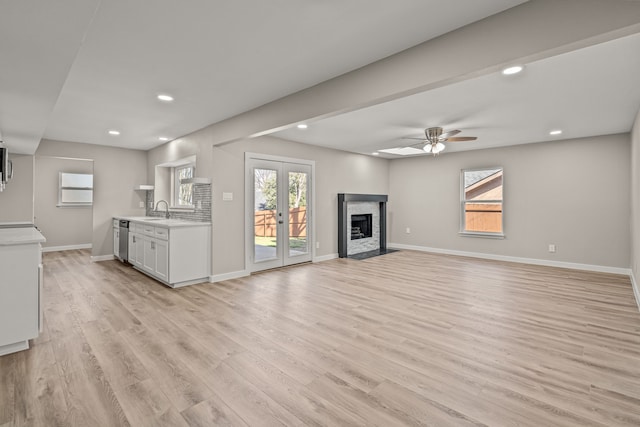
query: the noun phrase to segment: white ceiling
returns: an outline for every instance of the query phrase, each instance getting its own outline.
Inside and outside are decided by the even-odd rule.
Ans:
[[[0,2],[0,130],[12,152],[32,154],[42,138],[143,149],[160,145],[159,136],[175,138],[352,70],[465,25],[524,2],[520,0],[404,0],[237,0],[225,2],[205,0],[157,0],[153,2],[122,0],[21,0]],[[176,100],[169,104],[159,102],[155,96],[160,93],[170,93]],[[108,129],[118,129],[122,134],[116,138],[107,134]]]
[[[434,126],[463,130],[458,136],[477,136],[479,140],[471,142],[448,143],[444,153],[552,140],[629,132],[640,106],[640,33],[524,65],[524,71],[517,75],[505,76],[498,72],[315,122],[305,130],[293,128],[272,134],[285,139],[367,154],[380,149],[406,146],[416,143],[402,137],[423,137],[425,128]],[[564,130],[562,136],[550,136],[548,132],[554,129]],[[395,158],[399,155],[382,154],[381,157]]]

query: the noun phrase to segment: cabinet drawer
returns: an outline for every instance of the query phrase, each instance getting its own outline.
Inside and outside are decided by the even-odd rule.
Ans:
[[[138,227],[136,223],[130,222],[129,225],[129,233],[134,233],[138,232]]]
[[[146,235],[153,236],[155,233],[155,227],[148,225],[144,224],[146,225],[141,225],[137,230],[137,232],[141,232]]]
[[[167,240],[169,231],[167,228],[157,227],[155,227],[155,237],[159,239]]]
[[[119,226],[119,220],[115,219],[113,219],[113,226],[114,228],[118,228]]]

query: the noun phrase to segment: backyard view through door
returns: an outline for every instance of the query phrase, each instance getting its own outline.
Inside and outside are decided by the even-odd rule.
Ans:
[[[253,196],[252,206],[253,210],[253,253],[251,270],[254,271],[294,264],[311,260],[310,234],[309,220],[311,215],[310,208],[310,191],[311,169],[310,165],[264,160],[250,160],[252,174]]]

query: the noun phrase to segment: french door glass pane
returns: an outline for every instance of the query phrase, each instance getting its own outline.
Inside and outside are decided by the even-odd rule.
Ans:
[[[307,233],[307,215],[308,177],[306,173],[300,172],[289,172],[288,181],[288,204],[289,226],[289,256],[291,257],[309,253]]]
[[[276,170],[254,168],[254,198],[255,202],[254,211],[254,259],[256,262],[277,258],[277,219],[276,215],[277,203],[277,174]]]

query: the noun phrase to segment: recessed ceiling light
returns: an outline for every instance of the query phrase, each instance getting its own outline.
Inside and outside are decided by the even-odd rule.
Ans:
[[[169,141],[169,138],[167,137],[159,137],[158,139],[161,141]]]
[[[110,130],[107,132],[111,135],[115,135],[114,136],[120,135],[120,132],[116,130]]]
[[[381,153],[378,152],[373,152],[372,155],[377,156]]]
[[[551,135],[558,135],[562,134],[562,130],[553,130],[548,133]]]
[[[522,71],[523,70],[523,66],[517,65],[515,66],[511,66],[506,68],[502,70],[502,74],[505,75],[511,75],[516,74]]]
[[[303,123],[302,124],[298,124],[297,127],[299,129],[307,129],[308,127],[308,125]]]
[[[158,99],[162,101],[169,102],[173,101],[175,99],[171,96],[166,94],[159,94],[157,97]]]

